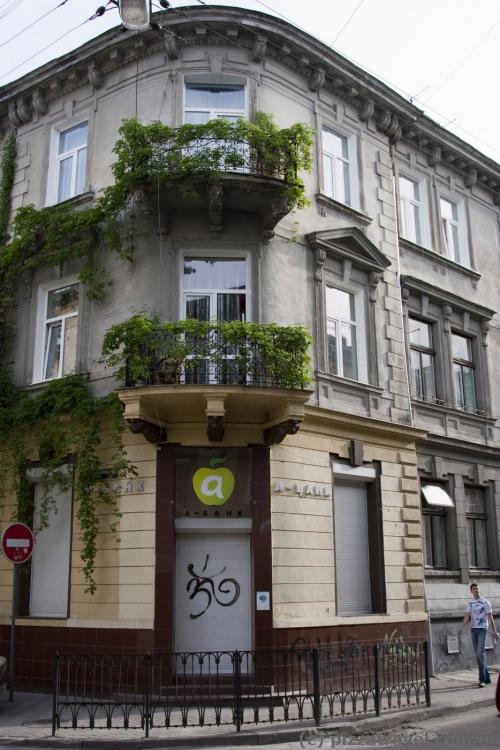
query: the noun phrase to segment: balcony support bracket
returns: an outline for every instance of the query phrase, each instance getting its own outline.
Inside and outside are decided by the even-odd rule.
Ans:
[[[167,439],[167,429],[144,419],[136,418],[130,418],[126,419],[128,426],[132,433],[136,434],[139,433],[143,434],[148,442],[156,444],[165,442]]]
[[[220,392],[216,394],[208,393],[204,394],[206,402],[206,408],[205,412],[207,425],[207,435],[210,442],[219,442],[224,439],[225,417],[226,416],[225,401],[227,394],[226,392]]]

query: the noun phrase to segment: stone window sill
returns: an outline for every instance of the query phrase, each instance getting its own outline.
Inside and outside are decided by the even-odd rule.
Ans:
[[[364,213],[344,204],[339,202],[332,198],[321,193],[317,193],[315,197],[316,197],[317,202],[330,208],[345,214],[351,218],[353,218],[366,225],[371,223],[372,219]]]
[[[481,278],[481,274],[473,269],[462,265],[454,261],[447,257],[425,247],[417,244],[400,236],[399,238],[400,246],[404,249],[408,249],[416,252],[430,259],[447,267],[455,270],[469,277],[475,281],[479,280]]]

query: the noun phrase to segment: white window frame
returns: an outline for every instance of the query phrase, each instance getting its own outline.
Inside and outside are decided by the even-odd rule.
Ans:
[[[458,264],[470,268],[471,262],[467,228],[467,217],[465,204],[465,200],[456,200],[444,194],[438,195],[439,201],[440,232],[442,240],[443,255]],[[451,207],[455,206],[457,215],[456,220],[444,216],[442,210],[442,202],[448,203]],[[450,241],[453,227],[457,228],[458,248],[451,248]]]
[[[207,112],[209,116],[209,120],[227,116],[248,118],[248,87],[246,79],[240,76],[230,76],[222,74],[196,75],[185,75],[183,84],[182,113],[182,122],[186,124],[186,113],[188,109],[186,105],[186,92],[188,84],[219,85],[238,85],[243,86],[244,104],[243,109],[223,109],[219,110],[204,108],[203,107],[189,108],[189,111],[200,111]]]
[[[360,205],[358,169],[357,146],[358,139],[355,133],[348,133],[334,125],[323,122],[321,126],[321,175],[322,193],[327,197],[349,207],[359,211]],[[335,187],[339,183],[338,170],[335,170],[335,160],[348,164],[350,202],[346,204],[345,200],[341,200]],[[345,139],[347,146],[347,159],[326,152],[324,142],[323,132],[327,131],[340,138]],[[331,192],[327,186],[327,176],[325,168],[325,156],[333,160],[333,189]]]
[[[84,192],[88,190],[89,180],[89,158],[90,124],[88,116],[81,116],[81,117],[70,119],[52,126],[50,141],[48,171],[46,198],[46,205],[54,205],[58,203],[59,171],[59,165],[62,155],[58,154],[60,136],[64,132],[84,123],[87,123],[87,142],[85,146],[87,150],[85,169]],[[77,195],[75,186],[76,176],[76,154],[82,147],[73,151],[74,155],[74,161],[72,173],[72,194],[65,200],[69,200]]]
[[[367,337],[366,324],[366,302],[364,289],[350,285],[339,283],[336,278],[327,273],[325,277],[323,294],[324,314],[324,329],[323,333],[324,337],[325,365],[329,373],[328,344],[328,320],[353,323],[350,321],[345,321],[339,318],[328,318],[327,313],[326,296],[328,287],[354,295],[355,318],[356,332],[356,348],[358,371],[358,375],[357,379],[348,378],[343,375],[343,363],[340,354],[340,346],[337,346],[337,363],[342,365],[337,367],[338,372],[329,374],[355,382],[368,383]]]
[[[403,171],[399,171],[397,182],[398,206],[400,221],[400,235],[401,237],[422,247],[431,248],[430,213],[427,184],[426,179]],[[407,213],[409,206],[416,206],[418,209],[420,240],[418,243],[416,236],[413,238],[408,230]],[[400,181],[402,178],[417,186],[419,194],[419,199],[409,199],[401,194]]]
[[[40,285],[38,289],[37,302],[34,355],[33,374],[33,383],[46,382],[53,379],[47,379],[44,377],[45,369],[45,340],[47,323],[51,320],[46,318],[48,296],[49,292],[79,283],[78,276],[73,276],[66,279]],[[64,342],[64,324],[67,318],[78,317],[81,312],[81,288],[79,288],[79,304],[77,313],[72,313],[56,317],[63,321],[63,325],[61,335]],[[62,370],[64,355],[62,350],[59,365],[59,372],[58,377],[62,377]],[[77,356],[74,363],[76,369]],[[77,348],[78,346],[78,331],[77,333]]]
[[[216,296],[221,290],[206,289],[190,290],[184,290],[184,265],[185,259],[189,257],[198,258],[210,258],[223,260],[226,259],[243,259],[246,263],[246,313],[245,322],[249,322],[252,318],[251,313],[252,305],[251,290],[251,256],[249,251],[226,248],[216,250],[208,248],[198,249],[183,249],[181,255],[179,272],[180,282],[179,280],[180,298],[179,319],[183,320],[186,319],[186,306],[185,302],[187,294],[197,293],[211,296],[211,315],[210,320],[216,323]]]

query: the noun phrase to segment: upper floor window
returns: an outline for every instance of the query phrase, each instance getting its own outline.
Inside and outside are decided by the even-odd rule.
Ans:
[[[245,85],[236,83],[185,82],[185,122],[191,124],[203,124],[212,119],[222,117],[232,122],[246,115],[245,96]]]
[[[356,305],[356,297],[354,293],[331,286],[326,286],[325,292],[326,298],[326,307],[328,368],[331,373],[355,380],[359,379],[358,354],[358,348],[362,343],[359,334],[360,305]]]
[[[419,245],[423,244],[422,235],[422,218],[421,187],[418,182],[409,179],[403,176],[399,176],[399,183],[400,211],[401,227],[401,233],[403,237]]]
[[[450,519],[449,510],[454,507],[453,500],[442,486],[432,484],[422,485],[422,502],[424,557],[426,567],[439,568],[449,567],[449,545],[448,538],[450,534]]]
[[[185,257],[183,269],[184,305],[184,317],[207,321],[218,321],[247,320],[247,262],[245,258],[227,258]]]
[[[352,183],[351,174],[352,168],[349,139],[324,127],[322,133],[323,155],[323,169],[324,191],[326,195],[349,206],[353,206]]]
[[[470,567],[481,568],[489,568],[488,555],[488,546],[487,527],[488,517],[486,507],[486,500],[484,490],[480,488],[465,488],[466,513],[467,521],[467,535],[469,563]]]
[[[469,266],[470,262],[467,238],[465,209],[462,203],[457,203],[442,197],[440,199],[440,210],[444,251],[447,257],[462,265]]]
[[[61,130],[56,133],[56,139],[57,143],[56,152],[53,156],[53,163],[50,168],[54,171],[53,180],[54,188],[52,197],[54,202],[61,202],[84,192],[86,183],[86,173],[88,130],[88,122],[83,122],[65,130]]]
[[[452,333],[453,376],[454,398],[456,407],[468,411],[475,411],[476,407],[475,366],[473,359],[472,343],[471,338],[454,333]]]
[[[75,284],[49,289],[40,289],[39,316],[36,336],[34,378],[35,382],[59,378],[74,371],[76,364],[76,354],[79,295],[79,284]]]
[[[416,399],[433,401],[436,399],[435,374],[435,353],[432,338],[432,327],[429,323],[410,317],[409,320],[409,331],[411,374],[412,393]]]

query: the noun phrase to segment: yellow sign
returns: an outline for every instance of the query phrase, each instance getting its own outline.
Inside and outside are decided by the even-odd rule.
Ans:
[[[235,477],[231,469],[219,466],[227,460],[227,456],[223,458],[214,458],[209,461],[210,466],[200,468],[194,473],[192,481],[194,491],[199,500],[205,505],[223,505],[229,500],[233,492],[235,484]]]

